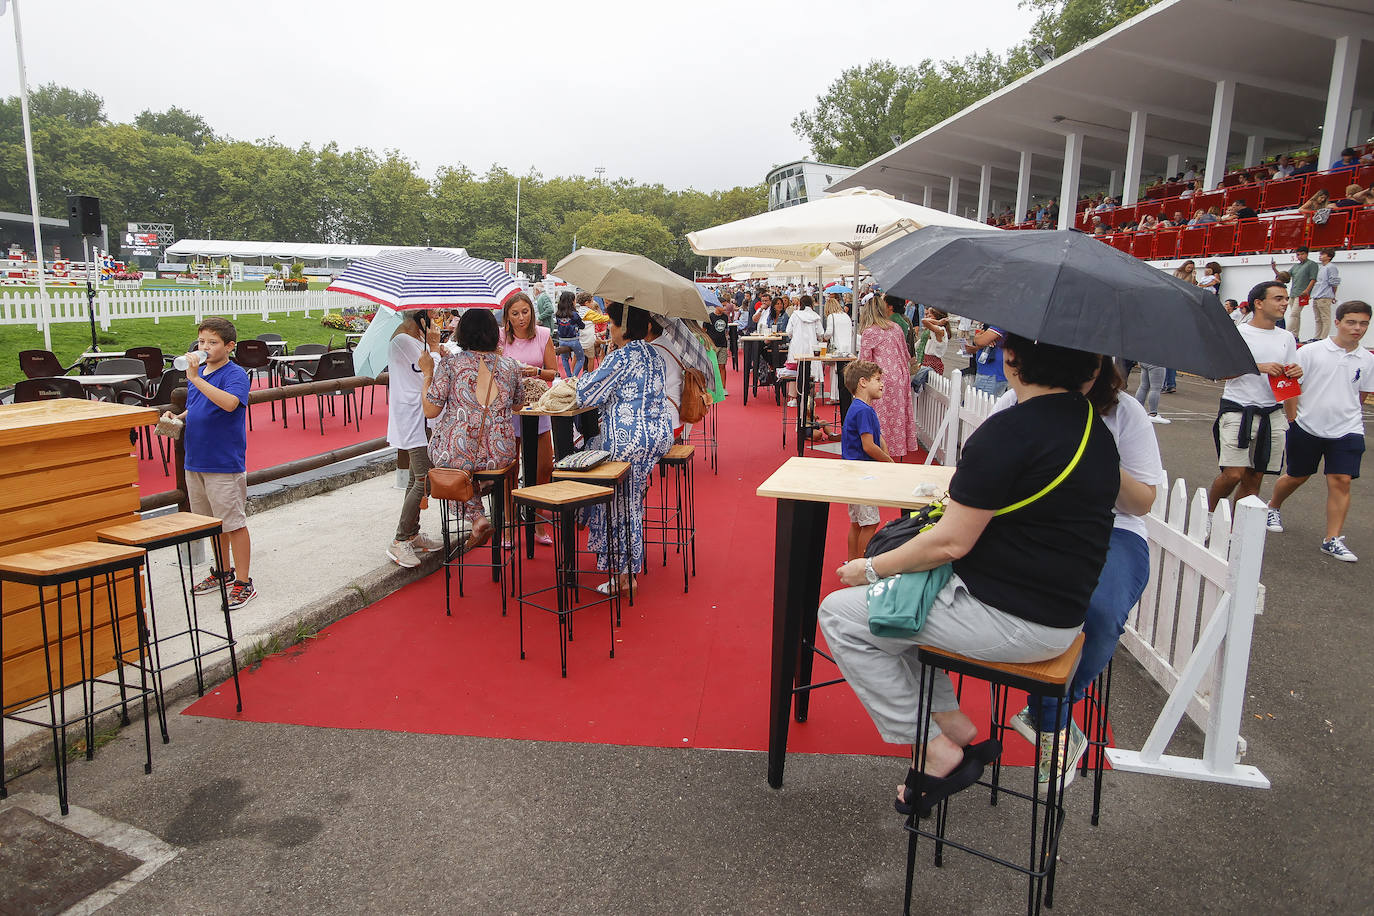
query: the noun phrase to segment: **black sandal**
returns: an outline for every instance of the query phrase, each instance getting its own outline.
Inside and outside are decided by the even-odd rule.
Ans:
[[[921,817],[927,817],[936,805],[953,794],[977,783],[982,776],[985,766],[995,760],[1001,753],[1001,745],[995,738],[964,747],[964,756],[959,766],[945,777],[924,777],[923,790],[919,803],[913,807],[910,801],[919,772],[914,768],[909,769],[905,782],[904,796],[902,800],[894,800],[894,808],[900,815],[909,816],[914,808]]]

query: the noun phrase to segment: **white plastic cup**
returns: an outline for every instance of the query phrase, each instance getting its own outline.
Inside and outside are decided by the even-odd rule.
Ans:
[[[190,351],[189,353],[176,357],[173,362],[174,368],[183,371],[187,371],[197,365],[202,361],[202,355],[200,351]]]

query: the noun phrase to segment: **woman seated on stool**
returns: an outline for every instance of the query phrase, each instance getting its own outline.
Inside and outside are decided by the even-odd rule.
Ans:
[[[425,396],[423,405],[426,418],[439,418],[428,446],[432,466],[470,471],[504,467],[515,461],[518,441],[514,434],[513,414],[523,403],[521,379],[523,366],[514,359],[498,354],[500,331],[492,311],[484,308],[469,308],[460,317],[456,335],[461,351],[442,359],[436,371],[431,353],[423,351],[418,360]],[[484,511],[480,496],[476,495],[459,510],[472,526],[465,550],[485,544],[494,530]]]
[[[934,527],[886,553],[845,563],[837,572],[847,588],[831,593],[820,605],[819,622],[834,658],[886,741],[905,744],[917,739],[921,680],[917,646],[930,645],[986,661],[1032,663],[1062,655],[1079,633],[1107,553],[1120,478],[1118,453],[1112,436],[1080,390],[1097,372],[1099,356],[1006,335],[1004,367],[1019,404],[989,417],[970,438],[952,480],[944,514]],[[930,704],[933,720],[925,749],[913,746],[913,766],[896,802],[900,812],[927,811],[943,798],[976,782],[1001,749],[994,740],[973,744],[979,728],[960,710],[950,679],[937,676]],[[882,577],[934,569],[952,562],[952,576],[935,598],[922,628],[911,638],[880,638],[869,631],[866,587]],[[997,516],[997,511],[1038,494],[1071,464],[1087,428],[1089,435],[1078,465],[1053,489],[1018,509]],[[918,800],[910,794],[919,766],[925,766],[924,794]]]
[[[578,406],[598,406],[601,433],[590,442],[589,448],[607,450],[611,460],[631,463],[626,492],[620,504],[629,517],[629,530],[616,533],[616,553],[612,555],[609,548],[607,506],[599,505],[585,510],[589,529],[588,548],[598,554],[598,569],[618,572],[618,588],[627,589],[632,571],[641,567],[643,559],[643,505],[651,471],[673,444],[673,430],[666,408],[664,361],[645,340],[650,321],[648,312],[613,301],[605,309],[610,319],[610,337],[614,348],[598,368],[577,380]]]

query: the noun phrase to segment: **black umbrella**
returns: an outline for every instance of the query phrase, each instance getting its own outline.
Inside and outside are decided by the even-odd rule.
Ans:
[[[1185,370],[1216,379],[1257,372],[1253,356],[1217,297],[1075,230],[976,231],[931,226],[894,241],[863,260],[875,280],[886,292],[985,322],[1033,340]]]

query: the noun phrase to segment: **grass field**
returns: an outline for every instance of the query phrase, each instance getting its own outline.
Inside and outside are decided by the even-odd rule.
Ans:
[[[196,321],[190,316],[164,319],[157,323],[152,318],[113,320],[109,331],[102,331],[97,324],[97,338],[101,351],[120,351],[133,346],[154,345],[169,353],[184,353],[197,335]],[[343,344],[344,332],[323,327],[320,323],[320,314],[316,310],[309,319],[298,313],[276,313],[267,322],[258,317],[240,316],[234,320],[240,339],[250,339],[264,333],[276,333],[285,338],[291,348],[302,343],[329,343],[332,334],[334,345]],[[18,352],[24,349],[43,349],[43,335],[36,327],[0,326],[0,387],[8,387],[24,377],[18,366]],[[52,325],[53,350],[64,366],[72,365],[81,354],[90,348],[90,325],[82,323],[64,323]]]

